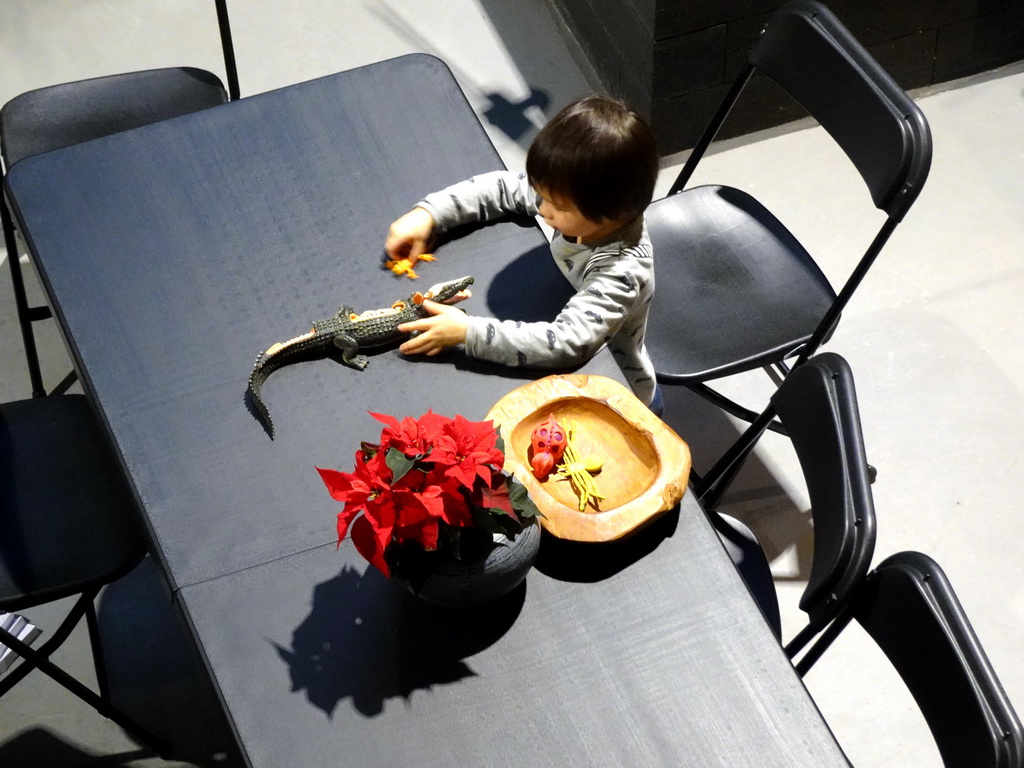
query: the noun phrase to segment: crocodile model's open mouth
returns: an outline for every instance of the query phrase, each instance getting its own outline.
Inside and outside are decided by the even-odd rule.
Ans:
[[[468,289],[464,289],[459,291],[451,297],[442,302],[446,304],[453,304],[468,299],[472,297],[472,291]]]
[[[454,304],[472,297],[472,292],[468,287],[459,290],[445,298],[443,298],[450,290],[453,283],[465,283],[467,286],[473,282],[473,278],[464,278],[454,281],[449,281],[432,285],[423,295],[424,298],[440,302],[446,304]]]

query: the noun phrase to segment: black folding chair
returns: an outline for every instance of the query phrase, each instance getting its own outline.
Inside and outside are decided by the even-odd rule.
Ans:
[[[807,669],[854,618],[858,621],[881,649],[903,679],[928,724],[946,768],[1020,768],[1024,763],[1024,729],[997,677],[946,575],[932,558],[917,552],[902,552],[885,559],[868,576],[849,607],[826,631],[801,662]]]
[[[816,2],[797,0],[784,6],[770,18],[731,89],[691,153],[669,195],[648,207],[647,222],[659,264],[659,279],[645,340],[663,385],[684,385],[732,414],[756,425],[697,485],[697,495],[712,506],[743,458],[766,428],[784,432],[769,408],[761,416],[711,389],[705,382],[764,366],[778,377],[806,361],[833,332],[841,313],[882,248],[922,190],[931,162],[931,136],[923,113],[827,8]],[[885,213],[884,221],[838,295],[810,255],[778,219],[748,193],[722,185],[683,189],[754,73],[768,77],[816,119],[849,158],[866,185],[874,206]],[[787,177],[780,184],[798,183]]]
[[[101,588],[131,571],[146,554],[146,539],[137,510],[117,462],[84,396],[74,394],[0,404],[0,610],[15,612],[75,595],[79,597],[59,627],[34,649],[0,626],[0,641],[22,659],[0,678],[0,697],[36,668],[126,730],[129,734],[166,758],[171,751],[168,744],[111,704],[94,600]],[[98,694],[51,661],[50,656],[63,644],[84,615],[88,626],[99,690]]]
[[[41,88],[17,96],[0,109],[0,151],[5,171],[24,158],[221,104],[239,95],[233,47],[225,0],[215,0],[229,88],[227,93],[220,79],[208,71],[192,68],[169,68],[114,75]],[[51,310],[47,305],[30,306],[26,295],[13,219],[5,198],[0,201],[0,214],[33,397],[45,395],[32,323],[51,318]],[[75,381],[73,371],[53,391],[62,393]]]
[[[772,402],[789,435],[800,463],[809,494],[814,535],[811,571],[799,605],[809,618],[809,623],[786,644],[786,653],[792,659],[845,609],[868,572],[876,541],[876,523],[853,376],[848,363],[836,353],[821,353],[792,371],[773,396]]]

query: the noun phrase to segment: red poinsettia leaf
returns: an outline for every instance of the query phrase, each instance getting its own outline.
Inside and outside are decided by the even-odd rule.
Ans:
[[[406,417],[399,424],[391,417],[375,414],[378,419],[387,424],[382,436],[382,441],[399,448],[409,455],[418,458],[423,458],[434,449],[453,420],[429,411],[418,419]]]
[[[470,524],[472,518],[469,503],[466,496],[458,485],[452,484],[441,487],[442,492],[438,497],[436,511],[439,518],[451,526],[455,527]]]
[[[348,504],[337,516],[337,541],[339,547],[343,540],[353,520],[364,508],[359,505]]]
[[[447,417],[434,413],[430,409],[418,419],[418,426],[421,438],[427,442],[433,444],[443,433],[443,429],[451,420]]]
[[[352,473],[344,473],[336,470],[316,468],[327,488],[330,495],[335,499],[342,502],[348,501],[352,494],[366,493],[368,489],[365,483],[360,480]]]
[[[389,539],[391,532],[397,521],[397,501],[394,493],[386,486],[366,501],[364,515],[378,532],[378,536],[385,546]]]
[[[358,518],[352,526],[352,540],[358,552],[372,565],[382,572],[386,577],[390,577],[390,569],[384,558],[384,546],[381,546],[378,533],[366,516]]]
[[[390,447],[395,447],[402,451],[410,450],[413,454],[417,453],[415,446],[417,442],[417,431],[415,421],[407,417],[400,422],[392,416],[370,412],[371,416],[386,425],[381,434],[381,448],[385,450]]]
[[[445,474],[463,488],[470,489],[474,486],[477,476],[477,465],[472,462],[467,460],[458,463],[448,467]]]
[[[477,487],[473,502],[483,509],[492,510],[492,514],[496,513],[508,515],[514,519],[518,519],[506,486],[503,480],[495,487],[484,485]]]
[[[493,421],[471,421],[460,415],[455,415],[450,428],[450,433],[455,434],[462,438],[468,438],[473,444],[493,446],[496,438],[496,434]]]
[[[423,442],[417,421],[410,417],[405,417],[401,423],[401,433],[395,436],[397,439],[402,441],[402,449],[415,455],[422,452]]]
[[[439,518],[443,516],[443,509],[445,505],[447,493],[442,486],[434,485],[430,485],[425,487],[416,494],[419,502],[423,505],[427,512],[432,517]]]
[[[391,429],[396,431],[400,430],[400,425],[398,421],[395,417],[389,415],[372,412],[368,412],[371,417],[384,424]]]
[[[436,467],[446,467],[458,463],[460,460],[455,440],[448,435],[438,434],[429,441],[430,451],[427,459],[432,466]]]
[[[418,525],[403,530],[402,537],[405,540],[414,540],[418,542],[425,551],[432,551],[437,550],[439,534],[439,520],[431,518],[423,521]]]
[[[382,447],[382,449],[357,461],[356,471],[359,472],[361,468],[372,477],[379,478],[385,482],[389,482],[391,477],[390,470],[387,465],[387,458],[388,448]]]
[[[396,492],[393,497],[395,504],[395,526],[399,527],[417,524],[431,515],[419,497],[417,493],[403,492]]]
[[[504,460],[504,455],[498,444],[499,435],[492,421],[471,422],[461,417],[456,417],[456,425],[463,435],[472,447],[472,452],[481,456],[487,456],[486,463],[495,463],[500,467]]]

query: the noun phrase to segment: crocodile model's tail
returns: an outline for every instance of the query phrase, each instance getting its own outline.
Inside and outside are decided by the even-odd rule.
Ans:
[[[284,342],[276,343],[258,355],[249,377],[248,392],[255,414],[272,440],[274,437],[274,427],[267,408],[261,397],[261,389],[270,374],[297,357],[316,348],[330,338],[329,331],[317,332],[317,322],[312,330]]]
[[[261,390],[264,383],[276,366],[268,366],[267,362],[275,357],[265,352],[261,352],[257,357],[248,382],[248,393],[250,402],[263,426],[272,440],[274,439],[274,426],[267,407],[261,397]]]

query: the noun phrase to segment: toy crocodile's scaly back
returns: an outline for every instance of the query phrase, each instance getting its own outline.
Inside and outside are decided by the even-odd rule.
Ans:
[[[475,280],[469,276],[436,284],[425,293],[414,293],[408,299],[396,302],[389,308],[365,311],[358,314],[349,306],[343,305],[334,316],[314,322],[313,327],[309,332],[283,342],[276,343],[258,355],[249,377],[248,390],[250,401],[271,438],[274,438],[274,427],[267,408],[261,397],[261,389],[270,374],[282,366],[312,354],[324,354],[332,348],[340,348],[344,364],[359,370],[364,370],[370,360],[364,355],[358,354],[359,350],[387,345],[406,337],[397,329],[399,325],[429,316],[422,304],[424,298],[447,304],[453,304],[470,296],[469,287]]]

